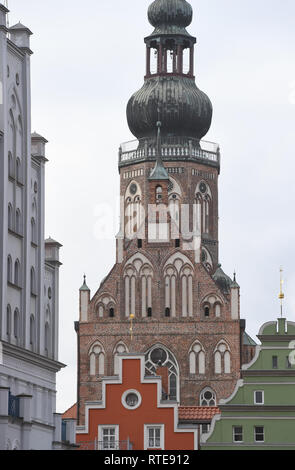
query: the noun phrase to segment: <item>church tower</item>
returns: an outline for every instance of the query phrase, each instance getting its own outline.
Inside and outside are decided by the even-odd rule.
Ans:
[[[186,29],[192,21],[192,6],[185,0],[155,0],[149,7],[148,18],[155,31],[145,39],[146,49],[146,68],[143,87],[130,98],[127,108],[128,126],[137,140],[120,145],[119,154],[120,192],[122,201],[120,230],[117,239],[117,262],[92,298],[85,280],[80,292],[80,319],[75,325],[78,338],[78,424],[83,425],[85,402],[99,400],[101,396],[101,377],[118,375],[118,354],[126,352],[145,353],[146,375],[161,375],[163,379],[163,398],[177,401],[183,406],[214,406],[220,399],[230,395],[239,377],[241,360],[241,337],[238,284],[224,273],[219,263],[218,244],[218,181],[220,170],[220,146],[202,140],[210,128],[213,110],[209,97],[197,87],[194,74],[194,51],[196,40]]]

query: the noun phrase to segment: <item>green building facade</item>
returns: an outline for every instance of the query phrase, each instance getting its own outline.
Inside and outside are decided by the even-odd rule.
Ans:
[[[212,422],[210,433],[202,436],[201,441],[201,450],[295,450],[295,323],[286,321],[283,317],[276,322],[268,322],[261,327],[258,335],[261,345],[256,347],[256,354],[250,363],[242,367],[241,376],[233,393],[228,399],[221,400],[219,406],[221,414],[215,416]]]

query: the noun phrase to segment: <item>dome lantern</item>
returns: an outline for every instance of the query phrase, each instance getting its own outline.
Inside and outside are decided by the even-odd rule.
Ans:
[[[162,125],[161,132],[163,144],[170,142],[182,144],[193,140],[198,144],[208,131],[211,125],[213,111],[211,102],[207,95],[197,88],[194,75],[194,47],[197,39],[187,32],[186,27],[190,25],[193,15],[192,6],[185,0],[155,0],[150,6],[148,12],[149,22],[156,28],[151,35],[145,38],[146,48],[146,72],[144,86],[130,98],[127,108],[127,119],[130,130],[137,139],[156,140],[155,126],[160,108]]]

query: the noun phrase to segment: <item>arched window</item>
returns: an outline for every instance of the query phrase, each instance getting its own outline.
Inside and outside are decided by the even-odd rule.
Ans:
[[[209,318],[210,316],[210,308],[207,304],[207,306],[204,306],[204,316],[205,318]]]
[[[217,346],[214,352],[215,374],[230,374],[231,372],[231,356],[229,347],[225,341],[221,341]]]
[[[216,395],[214,391],[211,388],[207,387],[201,392],[200,397],[200,406],[212,406],[212,407],[216,406]]]
[[[36,333],[35,318],[33,314],[32,314],[30,318],[30,344],[33,351],[35,348],[36,337]]]
[[[89,353],[90,367],[90,376],[94,376],[98,375],[103,376],[105,372],[105,355],[104,350],[102,346],[99,342],[96,342],[91,348]]]
[[[156,189],[156,200],[157,202],[161,202],[162,200],[163,195],[163,191],[161,186],[157,186]]]
[[[101,302],[96,308],[97,316],[98,314],[99,318],[103,318],[104,316],[104,306]]]
[[[36,295],[36,279],[35,270],[32,266],[30,274],[30,279],[31,293],[32,295]]]
[[[196,341],[194,344],[191,348],[189,355],[189,362],[190,374],[194,374],[201,375],[205,374],[205,352],[203,347],[200,342]]]
[[[12,320],[11,309],[10,305],[7,306],[6,317],[6,332],[8,341],[9,341],[11,336],[12,330]]]
[[[17,209],[16,212],[16,232],[19,234],[23,233],[22,232],[22,220],[21,213],[20,209]]]
[[[159,367],[163,368],[167,368],[168,376],[168,390],[165,391],[168,396],[170,400],[178,400],[178,386],[179,370],[177,362],[173,354],[167,349],[161,345],[155,345],[146,353],[145,358],[145,366],[147,375],[156,375]]]
[[[34,218],[32,218],[31,221],[31,242],[35,244],[37,244],[37,238],[36,223]]]
[[[9,152],[8,155],[8,165],[9,177],[14,178],[14,174],[13,159],[11,152]]]
[[[192,270],[190,266],[186,266],[182,271],[181,274],[182,296],[182,316],[184,317],[193,315],[193,274]]]
[[[152,285],[153,271],[151,266],[149,265],[144,265],[141,270],[140,272],[141,286],[141,305],[142,317],[150,316],[147,313],[152,311]]]
[[[115,311],[114,307],[111,307],[109,310],[109,316],[110,318],[114,318],[115,316]]]
[[[19,183],[22,183],[21,165],[21,162],[19,158],[17,158],[16,163],[16,178]]]
[[[19,311],[17,308],[14,313],[14,336],[16,340],[19,340],[20,334],[20,316]]]
[[[119,360],[118,355],[121,354],[129,352],[125,344],[121,342],[116,345],[116,346],[113,353],[114,359],[114,375],[118,375],[119,373]]]
[[[13,209],[11,203],[9,203],[8,208],[8,228],[9,230],[13,230]]]
[[[12,273],[12,259],[10,255],[9,255],[7,259],[7,281],[10,283],[12,283],[12,278],[13,280]]]
[[[18,259],[17,259],[15,263],[14,274],[14,284],[19,287],[21,286],[21,274],[20,263]]]

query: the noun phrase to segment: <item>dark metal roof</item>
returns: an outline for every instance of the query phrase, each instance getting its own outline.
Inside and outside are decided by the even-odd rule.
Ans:
[[[146,79],[142,88],[130,98],[127,108],[127,118],[129,127],[131,131],[138,139],[150,137],[154,137],[154,127],[158,117],[158,110],[161,109],[161,117],[162,127],[161,131],[163,144],[167,137],[176,136],[184,136],[199,140],[205,136],[211,125],[213,110],[211,102],[207,95],[198,89],[193,78],[181,76],[159,76]]]
[[[189,35],[185,29],[185,28],[191,24],[193,15],[193,11],[191,5],[185,0],[155,0],[150,6],[148,10],[148,17],[149,21],[156,29],[152,35],[161,34],[176,34]]]

